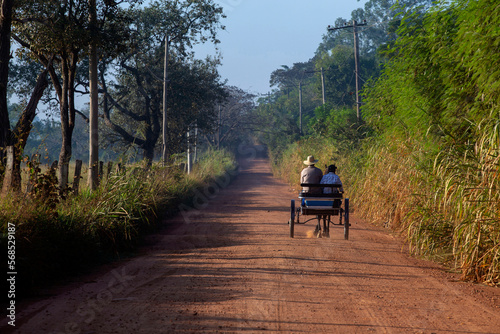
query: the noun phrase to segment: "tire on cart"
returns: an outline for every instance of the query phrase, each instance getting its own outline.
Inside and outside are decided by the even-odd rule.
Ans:
[[[344,201],[344,239],[347,240],[349,239],[349,225],[350,227],[349,218],[349,200],[347,197]]]
[[[291,200],[291,206],[289,226],[290,228],[290,238],[294,238],[294,230],[295,212],[295,200]]]

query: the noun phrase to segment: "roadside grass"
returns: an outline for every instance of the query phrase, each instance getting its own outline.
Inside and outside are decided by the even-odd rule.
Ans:
[[[41,196],[29,196],[22,194],[14,194],[0,200],[0,219],[2,248],[6,250],[7,230],[8,223],[16,225],[16,264],[19,293],[26,295],[36,292],[38,288],[69,275],[75,275],[90,268],[95,265],[133,254],[145,234],[155,231],[162,226],[161,222],[164,217],[176,213],[180,204],[193,198],[195,189],[205,186],[237,167],[233,155],[223,151],[211,151],[203,156],[195,166],[191,174],[187,175],[177,167],[163,167],[159,164],[154,164],[148,171],[140,165],[129,165],[126,172],[112,174],[107,178],[103,179],[98,189],[92,192],[86,187],[80,191],[79,195],[72,195],[62,198],[55,192]]]

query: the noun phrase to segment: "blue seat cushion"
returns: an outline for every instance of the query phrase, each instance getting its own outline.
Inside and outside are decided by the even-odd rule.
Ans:
[[[333,201],[329,201],[311,200],[306,200],[305,203],[305,205],[309,207],[312,206],[327,206],[332,207],[333,205]]]
[[[323,207],[340,208],[342,201],[340,200],[327,201],[325,200],[313,200],[303,199],[303,201],[302,205],[308,207]]]

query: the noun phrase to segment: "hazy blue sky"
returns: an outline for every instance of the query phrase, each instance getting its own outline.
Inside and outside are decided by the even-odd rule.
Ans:
[[[223,7],[227,18],[223,20],[226,30],[219,33],[220,41],[219,48],[223,56],[222,65],[219,70],[223,78],[228,80],[228,84],[236,86],[250,92],[263,94],[271,90],[269,83],[270,73],[283,65],[290,66],[297,62],[303,62],[312,58],[325,33],[328,25],[333,25],[338,16],[350,20],[352,10],[365,6],[366,0],[229,0],[214,0]],[[213,54],[214,47],[210,45],[196,48],[198,58],[203,58],[207,53]]]

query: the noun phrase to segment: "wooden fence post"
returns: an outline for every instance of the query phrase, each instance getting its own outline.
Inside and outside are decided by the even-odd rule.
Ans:
[[[32,155],[30,163],[31,165],[31,169],[32,167],[34,172],[30,173],[29,179],[26,190],[26,193],[29,194],[32,192],[38,178],[38,174],[40,170],[39,167],[40,161],[39,163],[40,155],[36,153]]]
[[[82,160],[76,160],[75,165],[75,169],[73,183],[73,191],[75,195],[78,195],[79,191],[79,185],[81,177],[82,163],[83,163]]]
[[[50,174],[54,175],[55,177],[56,173],[56,172],[58,168],[58,162],[57,160],[53,162],[50,168]]]
[[[106,179],[109,179],[110,174],[111,174],[113,163],[112,161],[109,161],[107,165],[107,170]]]
[[[2,196],[7,195],[10,191],[20,189],[20,181],[19,179],[20,173],[16,173],[15,169],[16,167],[15,158],[16,160],[16,151],[14,146],[8,146],[6,149],[7,159],[2,189]]]
[[[103,176],[104,165],[103,161],[99,161],[98,176],[99,183],[102,180]]]

